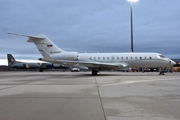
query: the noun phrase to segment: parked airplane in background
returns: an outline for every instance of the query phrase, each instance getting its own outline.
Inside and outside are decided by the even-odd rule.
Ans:
[[[82,69],[88,69],[92,70],[92,75],[97,75],[97,73],[101,70],[118,70],[122,68],[135,67],[165,67],[172,66],[177,63],[172,60],[168,58],[165,58],[162,54],[156,53],[88,53],[68,52],[63,50],[58,47],[49,39],[44,35],[33,36],[23,35],[21,34],[7,33],[10,34],[27,37],[29,38],[27,42],[33,42],[36,46],[44,58],[41,58],[40,60],[58,64],[61,64],[66,66],[79,68]]]
[[[29,63],[29,62],[32,63],[30,62],[35,63],[41,62],[42,63],[44,61],[35,60],[31,60],[23,59],[19,59],[16,61]],[[0,66],[8,66],[8,60],[6,59],[0,59]]]
[[[38,62],[43,63],[47,63],[42,61],[37,60],[33,60],[23,59],[17,59],[16,61],[20,62],[29,63],[40,63]],[[8,66],[8,59],[0,59],[0,66]],[[6,54],[6,56],[7,56],[7,55]]]
[[[29,62],[16,61],[14,57],[10,54],[7,54],[8,66],[12,67],[12,68],[27,69],[39,69],[39,72],[43,72],[43,70],[48,69],[49,67],[49,69],[54,67],[55,66],[51,63],[44,62],[35,60],[27,61]],[[59,65],[55,67],[60,67],[60,65]]]

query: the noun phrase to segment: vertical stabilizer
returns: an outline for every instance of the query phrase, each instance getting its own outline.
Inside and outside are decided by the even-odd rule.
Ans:
[[[8,66],[11,66],[15,64],[16,62],[15,58],[10,54],[7,54]]]
[[[48,38],[44,35],[39,35],[38,38],[40,39],[38,39],[34,37],[29,37],[29,40],[26,42],[33,42],[36,46],[40,52],[43,56],[45,59],[46,55],[48,55],[49,55],[49,56],[53,54],[56,54],[64,52],[63,50],[62,50],[58,47]],[[46,54],[44,54],[45,52]]]
[[[27,42],[33,42],[36,46],[44,58],[47,58],[47,55],[50,56],[54,54],[56,54],[64,52],[66,51],[64,51],[55,45],[49,38],[42,34],[37,36],[31,36],[19,34],[9,33],[7,34],[11,34],[21,36],[27,37],[29,38]]]

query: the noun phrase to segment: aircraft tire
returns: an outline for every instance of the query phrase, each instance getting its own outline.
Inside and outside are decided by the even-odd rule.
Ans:
[[[43,72],[42,68],[41,70],[40,68],[39,72]]]
[[[96,70],[92,70],[92,75],[97,75],[98,71]]]

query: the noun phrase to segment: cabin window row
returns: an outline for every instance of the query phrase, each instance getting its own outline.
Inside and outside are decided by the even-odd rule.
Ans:
[[[132,60],[145,59],[152,59],[152,57],[90,57],[90,59],[97,60],[116,60],[114,59],[119,60]]]

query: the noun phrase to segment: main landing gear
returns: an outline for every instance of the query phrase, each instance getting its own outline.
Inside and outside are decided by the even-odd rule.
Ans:
[[[43,69],[39,69],[39,72],[43,72]]]
[[[97,75],[98,71],[99,70],[92,70],[92,75]]]

